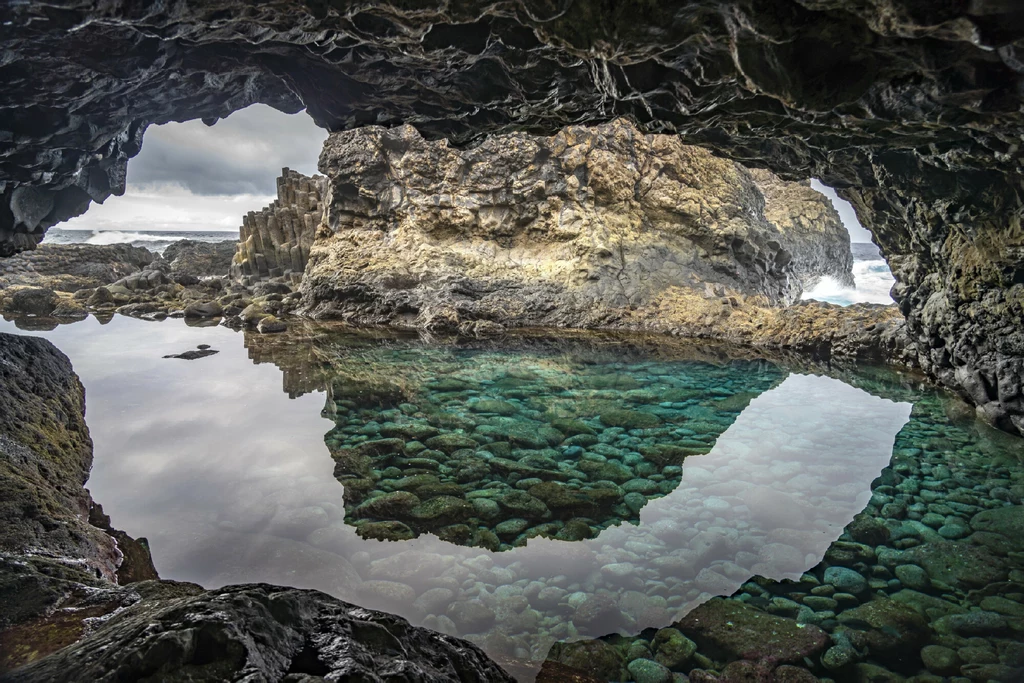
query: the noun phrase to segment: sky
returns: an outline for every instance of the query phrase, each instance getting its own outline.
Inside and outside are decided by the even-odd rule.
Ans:
[[[851,242],[871,242],[870,232],[861,225],[851,204],[845,200],[839,198],[834,189],[826,186],[817,179],[811,179],[812,188],[820,192],[830,199],[839,214],[844,225],[850,234]]]
[[[93,204],[85,214],[59,226],[66,229],[138,231],[142,230],[237,231],[244,213],[267,206],[276,196],[276,179],[285,166],[309,175],[315,173],[318,156],[328,132],[317,127],[305,112],[288,116],[265,105],[254,105],[234,113],[210,127],[197,120],[148,127],[140,154],[129,161],[126,192],[122,197],[111,196],[102,205]]]

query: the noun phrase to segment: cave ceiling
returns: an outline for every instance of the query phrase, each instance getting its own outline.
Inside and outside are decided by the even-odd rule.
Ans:
[[[792,178],[814,174],[839,187],[875,185],[888,174],[915,176],[928,189],[930,169],[1019,176],[1024,82],[1024,11],[1017,0],[763,0],[670,2],[575,0],[420,2],[328,2],[311,0],[160,2],[67,0],[62,2],[9,2],[0,9],[0,81],[5,85],[0,120],[0,186],[4,196],[0,232],[5,252],[32,247],[45,229],[124,189],[127,159],[138,152],[147,125],[201,118],[209,123],[258,101],[290,113],[305,108],[319,126],[335,131],[371,124],[411,123],[427,135],[466,145],[492,131],[520,129],[549,134],[569,123],[595,123],[626,115],[650,132],[674,132],[748,164],[768,166]]]

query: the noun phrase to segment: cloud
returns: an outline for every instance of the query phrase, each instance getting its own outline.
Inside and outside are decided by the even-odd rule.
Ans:
[[[103,204],[93,204],[86,213],[63,224],[59,228],[75,230],[168,231],[229,231],[237,234],[243,215],[251,210],[258,210],[272,202],[276,197],[268,194],[199,195],[180,184],[161,183],[135,187],[130,184],[124,196],[108,198]]]
[[[847,229],[853,242],[871,242],[871,233],[862,226],[852,205],[838,196],[834,189],[825,185],[816,179],[812,179],[811,184],[812,188],[828,197],[839,214],[844,225]]]
[[[303,112],[293,115],[284,114],[264,105],[254,105],[230,115],[213,126],[207,126],[199,120],[148,127],[140,154],[128,162],[128,190],[176,185],[186,188],[194,195],[273,195],[276,191],[275,180],[285,166],[309,175],[315,173],[318,156],[328,132],[315,125],[310,117]]]

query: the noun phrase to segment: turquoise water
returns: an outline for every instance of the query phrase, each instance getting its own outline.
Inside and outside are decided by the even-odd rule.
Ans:
[[[558,681],[573,667],[605,680],[863,680],[962,676],[969,680],[1019,680],[1024,658],[1024,520],[1021,442],[979,424],[963,404],[888,370],[810,367],[792,359],[764,359],[740,350],[616,336],[514,336],[495,342],[435,341],[312,327],[270,337],[117,317],[105,326],[92,319],[44,333],[70,356],[85,385],[97,460],[88,486],[118,527],[149,539],[160,575],[212,586],[263,580],[318,589],[475,642],[524,681],[544,667]],[[220,353],[193,362],[161,357],[209,343]]]

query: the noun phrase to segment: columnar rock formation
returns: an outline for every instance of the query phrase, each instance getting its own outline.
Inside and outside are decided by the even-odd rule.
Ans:
[[[173,3],[6,3],[0,10],[0,43],[4,51],[4,130],[0,132],[0,254],[32,247],[51,226],[124,189],[127,159],[139,152],[147,125],[185,119],[214,120],[258,101],[291,113],[305,108],[318,124],[334,132],[370,124],[411,123],[427,135],[464,143],[509,128],[549,134],[569,124],[597,123],[628,115],[650,132],[673,132],[747,164],[769,167],[787,179],[819,178],[852,203],[891,265],[899,286],[894,289],[923,369],[977,403],[986,417],[1000,427],[1024,433],[1024,343],[1019,322],[1024,314],[1024,89],[1024,6],[1007,0],[938,3],[928,0],[701,0],[679,3],[519,0],[472,0],[456,3],[325,3],[306,0],[273,0],[256,7],[238,0],[185,1]]]
[[[309,177],[285,167],[277,181],[278,199],[260,211],[251,211],[244,217],[240,232],[240,239],[231,268],[232,275],[236,277],[250,276],[256,279],[263,277],[278,277],[290,273],[297,282],[305,267],[316,229],[322,217],[321,195],[324,179],[320,176]]]
[[[766,172],[759,174],[765,184],[800,200],[791,210],[803,223],[788,218],[783,227],[766,219],[766,200],[753,176],[742,166],[681,142],[677,136],[644,135],[624,119],[594,127],[569,127],[552,137],[512,134],[493,137],[473,149],[461,150],[423,139],[413,128],[369,128],[331,135],[321,156],[321,168],[329,178],[325,223],[330,229],[315,243],[304,283],[304,305],[316,317],[339,317],[362,323],[411,324],[441,329],[479,320],[509,326],[607,327],[665,315],[658,303],[675,292],[697,291],[710,297],[753,296],[768,304],[789,303],[802,291],[792,265],[805,277],[822,276],[842,267],[825,262],[822,253],[842,253],[850,266],[849,239],[827,199],[807,186],[781,181]]]

